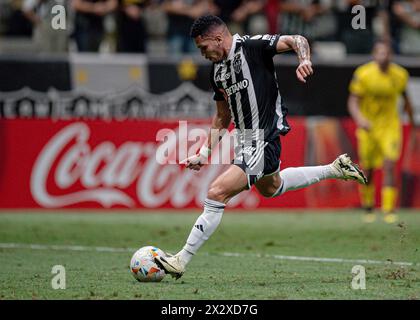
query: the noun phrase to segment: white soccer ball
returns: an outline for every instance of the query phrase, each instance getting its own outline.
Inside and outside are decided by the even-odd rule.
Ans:
[[[166,256],[164,252],[158,248],[151,246],[145,246],[136,251],[132,257],[130,264],[130,269],[131,273],[135,279],[141,282],[158,282],[162,280],[165,275],[165,271],[158,266],[154,261],[154,257],[159,256]]]

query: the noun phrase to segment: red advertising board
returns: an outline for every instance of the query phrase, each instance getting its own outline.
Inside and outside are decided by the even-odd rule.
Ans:
[[[131,209],[178,208],[200,208],[205,198],[209,184],[225,169],[225,165],[210,164],[198,172],[185,169],[182,165],[170,163],[170,154],[175,152],[175,159],[179,160],[201,143],[196,139],[188,139],[191,132],[207,132],[210,121],[190,121],[186,122],[146,120],[105,121],[101,120],[67,121],[17,119],[13,120],[0,120],[0,139],[2,162],[0,169],[0,208],[127,208]],[[348,121],[343,125],[338,121],[323,123],[310,123],[304,118],[291,118],[292,131],[282,139],[281,168],[308,164],[315,165],[330,162],[341,152],[354,153],[354,128]],[[268,208],[290,208],[323,207],[358,207],[357,183],[328,180],[304,190],[294,191],[273,199],[262,198],[254,188],[239,195],[232,200],[228,206],[243,209]],[[166,162],[161,159],[165,155],[160,148],[164,145],[169,147]],[[181,148],[183,141],[189,141],[186,149]],[[171,140],[170,132],[175,132],[175,139]]]

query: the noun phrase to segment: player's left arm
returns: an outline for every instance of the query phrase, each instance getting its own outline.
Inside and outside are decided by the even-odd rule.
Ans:
[[[299,65],[296,71],[297,78],[302,82],[306,84],[306,78],[313,74],[312,64],[311,60],[311,53],[309,44],[306,38],[300,35],[284,35],[280,36],[276,46],[276,51],[279,53],[291,50],[295,51],[298,57]]]
[[[212,149],[214,149],[220,141],[225,133],[231,122],[231,113],[229,107],[228,102],[224,100],[216,101],[217,111],[213,118],[209,135],[207,140],[198,151],[195,155],[191,156],[184,160],[179,163],[181,164],[185,164],[187,168],[198,171],[203,165],[207,163],[211,153]]]
[[[410,123],[413,127],[417,124],[415,124],[414,115],[412,104],[410,99],[406,91],[405,90],[402,94],[404,102],[404,107],[403,105],[404,110],[407,114],[409,118]]]

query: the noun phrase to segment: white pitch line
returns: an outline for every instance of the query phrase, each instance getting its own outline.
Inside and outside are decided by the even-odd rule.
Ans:
[[[134,252],[139,249],[133,248],[125,248],[103,247],[84,246],[68,245],[50,245],[34,244],[12,243],[0,243],[0,249],[22,249],[45,250],[53,250],[76,251],[86,251],[109,252]]]
[[[247,257],[268,258],[280,260],[317,262],[338,263],[372,264],[389,265],[412,266],[418,266],[419,263],[395,261],[385,261],[365,259],[355,259],[333,258],[312,257],[279,255],[273,254],[274,255],[266,254],[248,254],[242,253],[222,252],[220,253],[203,253],[207,255],[220,255],[228,257]],[[53,250],[76,251],[85,251],[108,252],[114,253],[117,252],[129,252],[133,253],[139,248],[126,248],[104,247],[69,245],[50,245],[34,244],[12,243],[0,243],[0,249],[21,249],[44,250]]]
[[[409,266],[415,266],[419,264],[410,262],[390,261],[392,260],[386,261],[375,260],[357,259],[331,258],[314,257],[294,256],[277,255],[261,254],[251,254],[233,253],[225,252],[220,255],[226,256],[241,257],[246,257],[253,256],[259,258],[272,258],[280,260],[302,261],[317,262],[342,263],[370,264],[394,265]]]

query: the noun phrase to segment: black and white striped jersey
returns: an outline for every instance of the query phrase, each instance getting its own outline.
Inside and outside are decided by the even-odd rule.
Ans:
[[[286,119],[287,111],[282,101],[278,86],[274,67],[273,58],[276,53],[276,45],[280,35],[239,36],[235,34],[230,52],[226,59],[213,64],[210,78],[214,93],[214,100],[219,101],[227,100],[236,129],[239,133],[252,132],[253,140],[262,140],[269,141],[278,138],[279,134],[285,135],[290,129]]]

